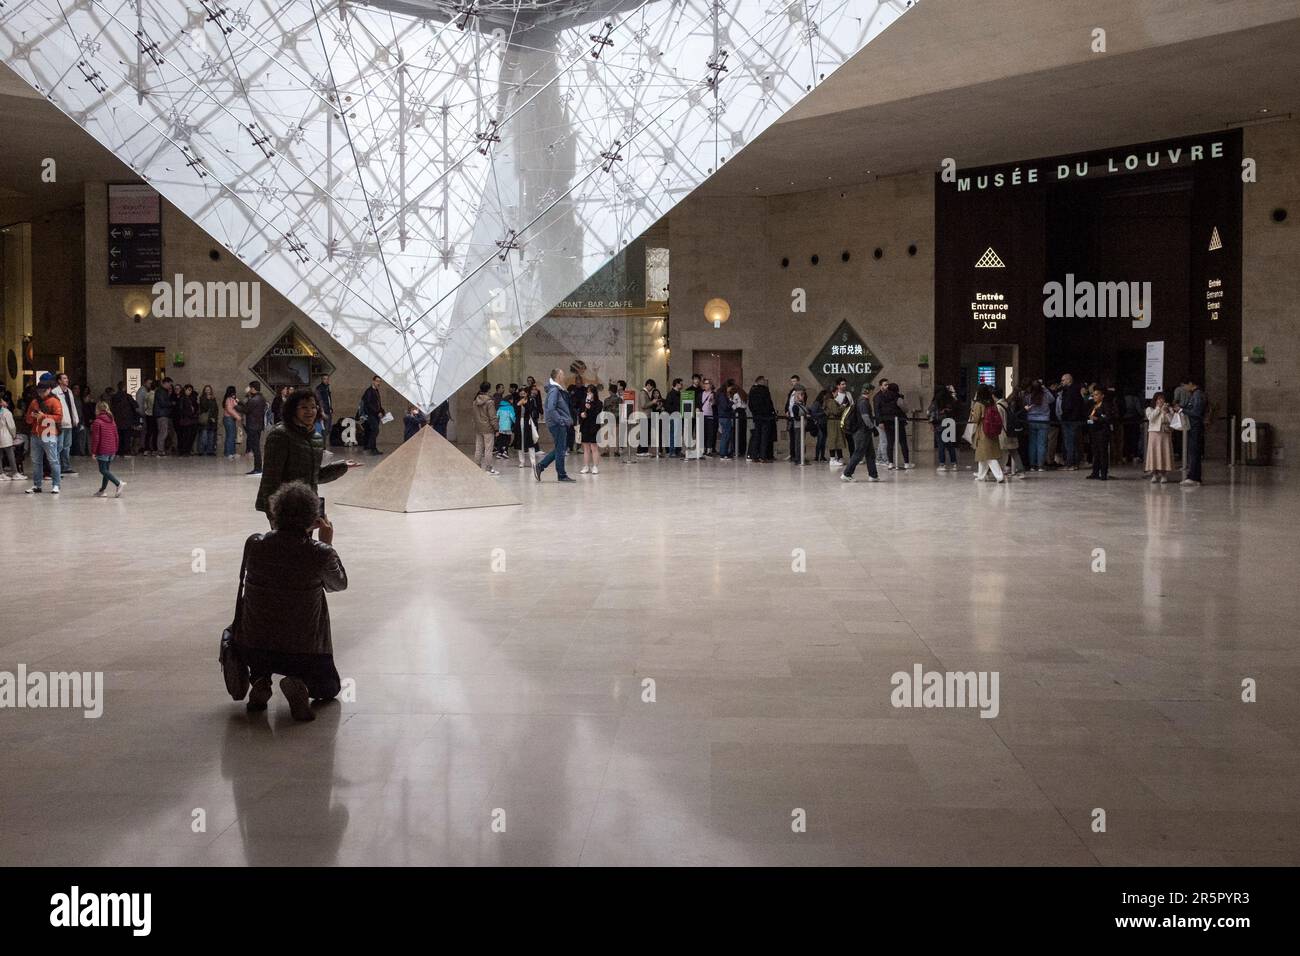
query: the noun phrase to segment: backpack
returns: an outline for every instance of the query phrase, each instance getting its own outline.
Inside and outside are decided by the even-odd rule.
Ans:
[[[1012,409],[1009,408],[1010,420],[1006,425],[1006,431],[1011,435],[1018,437],[1023,435],[1027,430],[1028,421],[1026,412],[1023,407],[1019,407]]]
[[[855,402],[850,401],[842,415],[840,421],[840,425],[844,435],[852,435],[862,427],[862,423],[861,416],[858,410]]]
[[[986,437],[996,439],[1003,431],[1003,419],[995,403],[986,407],[982,420],[982,431]]]

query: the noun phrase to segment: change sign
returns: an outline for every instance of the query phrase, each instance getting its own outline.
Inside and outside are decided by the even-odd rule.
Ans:
[[[852,393],[856,394],[865,383],[872,382],[880,372],[882,367],[879,360],[867,346],[848,322],[843,321],[810,365],[821,387],[832,388],[837,380],[842,377],[846,379]]]

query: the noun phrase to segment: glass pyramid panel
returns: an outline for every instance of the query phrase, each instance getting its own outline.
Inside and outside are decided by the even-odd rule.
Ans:
[[[0,4],[0,53],[4,62],[406,397],[431,405],[450,395],[657,219],[905,11],[903,0],[335,0],[10,0]]]

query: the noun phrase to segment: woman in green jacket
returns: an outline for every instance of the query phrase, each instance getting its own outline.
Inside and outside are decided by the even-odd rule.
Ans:
[[[267,433],[264,446],[262,475],[256,500],[256,509],[269,515],[268,506],[269,500],[281,486],[293,481],[301,481],[315,493],[319,484],[336,480],[352,467],[358,467],[361,463],[350,459],[321,466],[325,443],[324,437],[316,432],[314,426],[319,414],[317,399],[310,389],[298,388],[287,397],[282,408],[282,420]]]

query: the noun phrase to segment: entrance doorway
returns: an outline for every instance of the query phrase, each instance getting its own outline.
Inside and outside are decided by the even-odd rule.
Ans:
[[[693,350],[691,368],[688,374],[681,377],[689,379],[689,375],[697,373],[711,381],[715,387],[720,387],[729,379],[734,380],[737,385],[743,387],[742,350]]]
[[[158,379],[161,373],[166,367],[167,357],[164,349],[157,347],[116,347],[112,349],[113,359],[113,385],[120,381],[139,382],[149,379]]]
[[[973,401],[980,385],[991,385],[997,398],[1003,397],[1017,384],[1018,372],[1019,346],[1010,344],[980,344],[962,346],[959,377],[956,385],[959,401],[966,403]]]
[[[1230,415],[1228,399],[1230,392],[1228,350],[1226,339],[1206,339],[1204,346],[1205,365],[1203,386],[1208,402],[1205,423],[1204,458],[1209,459],[1223,459],[1227,457],[1230,443],[1226,430],[1215,427]]]

